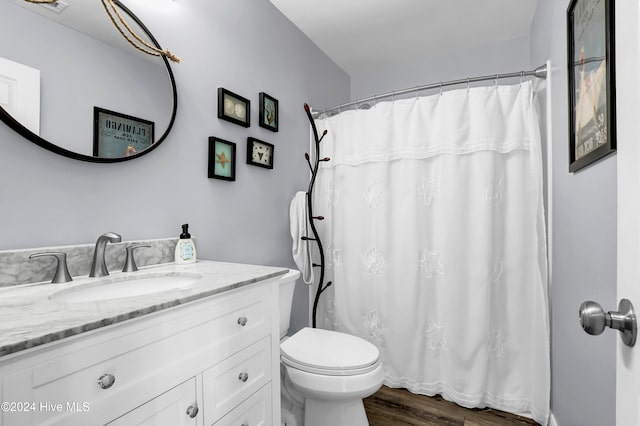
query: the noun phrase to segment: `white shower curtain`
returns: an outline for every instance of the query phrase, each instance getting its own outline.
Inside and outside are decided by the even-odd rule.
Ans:
[[[326,253],[327,279],[334,283],[320,298],[318,326],[361,336],[379,347],[388,385],[427,395],[439,394],[465,407],[491,407],[527,416],[546,426],[549,413],[550,369],[546,252],[539,125],[531,81],[515,85],[469,88],[423,97],[379,103],[369,110],[347,111],[333,117],[315,120],[319,131],[329,130],[321,145],[320,157],[330,157],[330,162],[322,162],[314,192],[314,213],[327,218],[317,224]]]

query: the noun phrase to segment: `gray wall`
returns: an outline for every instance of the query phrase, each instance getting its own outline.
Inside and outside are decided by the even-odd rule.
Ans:
[[[529,37],[523,37],[503,41],[493,44],[452,52],[446,55],[438,56],[429,56],[416,52],[414,61],[406,63],[390,64],[364,72],[351,75],[351,99],[358,99],[402,89],[443,81],[461,79],[478,76],[525,70],[529,68]]]
[[[580,303],[585,300],[598,301],[607,311],[616,307],[616,182],[617,164],[615,155],[574,174],[568,172],[568,103],[567,96],[566,11],[569,1],[539,0],[538,9],[531,29],[531,60],[534,65],[551,59],[552,149],[552,201],[553,245],[551,297],[552,375],[552,409],[559,426],[598,426],[615,424],[615,362],[616,334],[609,332],[595,338],[584,333],[578,323],[577,313]]]
[[[169,14],[140,15],[159,41],[181,57],[182,63],[173,66],[179,93],[178,113],[174,129],[165,143],[148,155],[133,161],[114,164],[90,164],[57,156],[23,139],[4,125],[0,125],[0,250],[95,242],[97,235],[107,231],[119,232],[127,240],[178,236],[181,223],[188,223],[197,241],[199,258],[206,259],[293,267],[288,215],[289,203],[294,193],[307,187],[309,173],[303,156],[309,145],[308,123],[302,108],[304,101],[313,106],[345,102],[349,94],[349,77],[266,0],[181,0]],[[237,180],[233,182],[207,179],[207,136],[217,136],[237,143]],[[217,87],[224,87],[252,100],[251,125],[248,129],[217,119]],[[246,139],[249,135],[275,144],[274,171],[246,165]],[[258,127],[257,96],[262,90],[280,100],[280,132],[274,133]],[[296,294],[293,320],[299,328],[307,322],[307,289],[299,284]],[[20,35],[12,35],[13,42],[20,43]]]

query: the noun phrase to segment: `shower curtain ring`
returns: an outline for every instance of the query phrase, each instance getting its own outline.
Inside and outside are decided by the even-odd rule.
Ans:
[[[441,81],[439,84],[439,91],[441,97],[443,94],[443,84]]]
[[[420,86],[416,86],[416,101],[419,98]]]
[[[497,90],[498,86],[499,74],[496,74],[495,81],[495,86]]]
[[[521,71],[520,76],[520,83],[522,84],[524,82],[525,76],[525,72],[523,71]]]
[[[467,92],[469,91],[470,87],[470,78],[467,78]]]
[[[395,102],[395,91],[392,91],[392,101]]]

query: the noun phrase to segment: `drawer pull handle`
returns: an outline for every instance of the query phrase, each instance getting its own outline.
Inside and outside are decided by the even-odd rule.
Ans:
[[[197,404],[194,403],[194,404],[188,407],[186,411],[186,414],[191,418],[195,418],[197,415],[199,411]]]
[[[247,317],[246,317],[242,316],[244,317],[239,317],[237,321],[238,324],[244,327],[247,323]]]
[[[247,372],[241,372],[239,376],[238,377],[239,380],[243,382],[247,382],[249,376]]]
[[[102,374],[97,381],[101,389],[108,389],[112,387],[115,382],[115,376],[111,374]]]

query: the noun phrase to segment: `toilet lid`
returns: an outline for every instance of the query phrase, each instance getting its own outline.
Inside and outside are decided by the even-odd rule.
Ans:
[[[305,371],[321,374],[336,375],[343,375],[362,374],[375,368],[379,358],[379,351],[373,344],[361,338],[344,333],[314,328],[304,328],[281,344],[281,359],[286,364]]]

